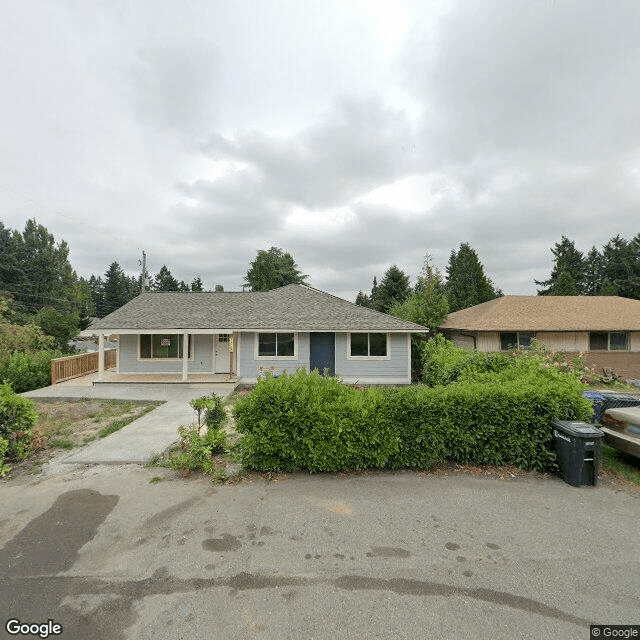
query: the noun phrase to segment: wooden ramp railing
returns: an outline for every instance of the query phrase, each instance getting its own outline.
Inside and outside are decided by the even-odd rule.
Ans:
[[[82,376],[98,371],[98,352],[90,352],[83,354],[54,359],[51,362],[51,384],[53,385],[63,381]],[[116,367],[116,349],[109,349],[104,351],[105,361],[105,369]]]

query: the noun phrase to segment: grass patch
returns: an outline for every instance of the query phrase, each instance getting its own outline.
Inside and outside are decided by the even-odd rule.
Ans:
[[[72,439],[64,437],[57,437],[49,440],[47,445],[52,448],[59,448],[67,450],[73,449],[75,445]]]
[[[159,476],[155,476],[149,480],[150,485],[151,484],[155,484],[163,481],[164,479],[164,478]]]
[[[142,410],[130,415],[126,415],[113,421],[109,424],[98,431],[98,437],[103,438],[119,430],[155,409],[158,405],[158,402],[144,408]],[[133,405],[133,403],[121,403],[124,405]],[[130,407],[128,411],[132,411]]]
[[[607,445],[603,445],[602,450],[602,461],[604,469],[624,478],[635,485],[640,486],[640,461],[634,457],[624,453]]]

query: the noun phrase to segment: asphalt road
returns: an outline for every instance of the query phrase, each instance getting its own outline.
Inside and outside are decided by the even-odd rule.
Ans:
[[[511,478],[503,481],[463,475],[436,476],[413,473],[350,475],[297,475],[269,481],[262,478],[232,486],[216,486],[204,479],[179,480],[170,471],[113,465],[75,468],[63,464],[55,474],[32,480],[0,482],[0,607],[3,637],[14,637],[5,630],[6,621],[61,624],[64,632],[55,638],[86,640],[209,638],[329,639],[356,638],[588,639],[590,623],[640,624],[640,496],[601,487],[573,488],[556,479]],[[156,475],[168,476],[163,482],[149,483]]]

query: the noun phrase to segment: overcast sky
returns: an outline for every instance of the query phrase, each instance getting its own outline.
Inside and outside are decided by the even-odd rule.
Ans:
[[[292,254],[312,286],[351,299],[395,263],[415,281],[427,252],[443,271],[451,250],[466,241],[477,251],[487,274],[506,294],[534,294],[533,280],[549,277],[552,245],[565,233],[584,251],[618,234],[629,239],[640,231],[640,2],[636,0],[391,0],[268,0],[38,1],[3,2],[0,29],[0,221],[19,230],[31,216],[71,246],[70,258],[79,275],[102,274],[114,259],[133,274],[144,248],[152,274],[165,262],[179,280],[201,275],[206,288],[238,289],[257,250],[277,246]]]

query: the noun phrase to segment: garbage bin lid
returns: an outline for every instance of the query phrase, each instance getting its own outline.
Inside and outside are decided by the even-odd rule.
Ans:
[[[597,438],[603,436],[603,432],[599,429],[581,421],[567,421],[555,420],[553,423],[553,427],[567,434],[582,438]]]

